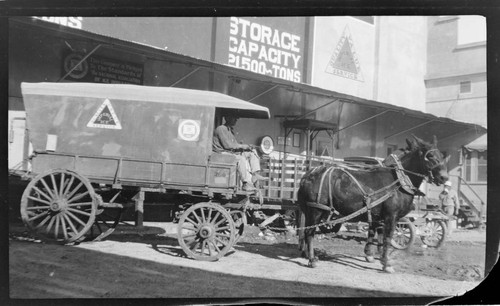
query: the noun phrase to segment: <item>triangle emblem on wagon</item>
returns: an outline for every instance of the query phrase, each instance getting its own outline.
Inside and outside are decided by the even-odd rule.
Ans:
[[[346,25],[344,29],[343,33],[327,65],[325,72],[336,75],[342,77],[351,79],[359,81],[364,81],[363,74],[362,74],[357,54],[355,50],[353,42],[348,26]]]
[[[106,99],[93,116],[88,123],[87,127],[99,128],[114,129],[123,129],[120,122],[109,99]]]

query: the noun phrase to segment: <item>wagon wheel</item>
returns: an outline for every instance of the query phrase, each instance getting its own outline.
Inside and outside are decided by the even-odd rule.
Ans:
[[[35,177],[28,185],[23,193],[21,201],[21,217],[26,226],[38,236],[44,240],[50,242],[66,243],[75,242],[87,232],[94,222],[98,203],[98,199],[89,181],[84,177],[73,171],[62,169],[50,170]]]
[[[96,213],[96,217],[89,231],[84,235],[82,240],[91,241],[100,241],[108,236],[113,233],[115,229],[118,225],[121,219],[123,212],[125,208],[116,207],[110,208],[98,208]]]
[[[210,203],[199,203],[192,206],[183,213],[179,221],[178,228],[178,238],[179,244],[187,255],[197,260],[212,261],[218,260],[228,252],[235,242],[235,227],[231,214],[218,204]]]
[[[392,240],[391,241],[391,245],[396,249],[403,250],[408,248],[414,243],[416,234],[416,230],[414,225],[409,219],[405,218],[401,218],[396,225]]]
[[[237,243],[239,240],[243,235],[245,227],[247,223],[247,217],[245,212],[244,211],[236,210],[232,210],[234,211],[230,211],[230,214],[234,223],[235,227],[235,239],[234,243]]]
[[[427,246],[437,248],[441,246],[444,242],[446,238],[447,232],[447,227],[444,221],[440,220],[430,220],[426,222],[425,229],[426,235],[421,237],[422,242]]]

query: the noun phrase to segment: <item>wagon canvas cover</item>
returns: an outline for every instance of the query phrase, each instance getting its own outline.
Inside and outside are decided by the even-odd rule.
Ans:
[[[49,155],[38,159],[38,163],[33,163],[33,171],[38,172],[53,168],[62,167],[81,170],[85,176],[114,178],[120,162],[120,175],[123,179],[174,182],[204,183],[205,177],[205,168],[211,153],[215,108],[232,109],[241,116],[259,118],[269,118],[269,109],[239,99],[215,92],[185,89],[114,84],[78,83],[21,83],[22,91],[25,105],[29,138],[35,152],[52,152],[66,154],[66,159]],[[166,169],[161,170],[158,163],[163,163]]]

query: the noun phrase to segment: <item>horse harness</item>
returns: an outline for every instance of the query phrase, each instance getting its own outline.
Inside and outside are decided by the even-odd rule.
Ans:
[[[371,226],[372,220],[371,209],[382,203],[394,195],[394,194],[399,187],[402,187],[404,191],[412,195],[421,194],[420,190],[414,186],[410,179],[405,173],[406,170],[403,168],[399,159],[396,155],[392,154],[391,153],[389,162],[394,163],[395,167],[394,167],[398,179],[387,186],[375,191],[369,193],[365,191],[361,184],[348,170],[360,170],[343,165],[330,166],[322,175],[317,196],[316,202],[306,202],[306,205],[312,207],[332,212],[330,214],[341,215],[333,206],[331,187],[331,173],[335,170],[339,170],[347,174],[356,185],[363,195],[365,207],[345,217],[335,219],[324,223],[332,225],[344,222],[357,216],[367,212],[369,225]],[[328,199],[330,206],[320,203],[324,181],[327,176],[328,178]],[[373,197],[385,191],[385,194],[379,198],[373,201]],[[319,167],[312,170],[312,172],[316,171]]]

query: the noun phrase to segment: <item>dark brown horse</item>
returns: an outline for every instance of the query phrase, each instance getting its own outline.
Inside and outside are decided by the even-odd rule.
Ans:
[[[388,249],[398,220],[403,217],[413,209],[413,196],[419,193],[418,188],[424,178],[439,186],[448,180],[447,160],[437,148],[437,141],[435,136],[432,144],[423,141],[413,135],[414,140],[406,140],[408,147],[400,156],[387,163],[389,156],[384,162],[385,166],[377,166],[357,169],[343,165],[321,166],[308,171],[301,180],[298,195],[298,201],[300,205],[299,222],[299,248],[309,261],[309,267],[315,267],[318,259],[314,255],[313,241],[315,230],[315,225],[320,224],[332,213],[338,217],[348,216],[349,222],[368,221],[369,225],[368,239],[365,248],[366,261],[374,262],[374,239],[377,228],[381,229],[383,240],[381,260],[383,270],[390,273],[394,272],[388,257]],[[355,214],[365,211],[358,216]]]

